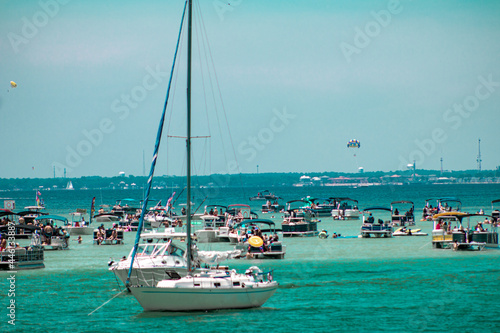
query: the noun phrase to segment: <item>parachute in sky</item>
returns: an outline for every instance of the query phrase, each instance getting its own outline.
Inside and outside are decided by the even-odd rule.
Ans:
[[[13,81],[10,81],[10,84],[12,88],[16,88],[17,87],[17,83]]]
[[[347,144],[347,147],[350,148],[360,148],[360,141],[353,139],[354,140],[350,140]]]

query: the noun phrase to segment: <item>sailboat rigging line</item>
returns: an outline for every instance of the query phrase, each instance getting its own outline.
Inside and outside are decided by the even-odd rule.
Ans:
[[[202,43],[204,50],[205,59],[209,81],[211,89],[212,97],[214,105],[215,113],[221,141],[223,156],[224,154],[224,160],[228,165],[228,159],[226,154],[226,150],[224,142],[223,133],[221,126],[221,122],[219,116],[219,112],[217,107],[217,103],[215,95],[215,90],[211,73],[210,68],[208,56],[209,56],[209,52],[207,52],[207,48],[210,52],[210,49],[208,39],[208,35],[204,27],[204,23],[201,9],[199,6],[199,2],[197,2],[198,7],[199,19],[202,23],[199,28],[202,29],[202,33],[203,38]],[[216,72],[215,65],[212,59],[212,65],[211,67],[214,73],[215,78],[216,76]],[[220,90],[219,86],[218,89]],[[220,92],[219,90],[219,96]]]
[[[241,172],[236,153],[235,146],[233,141],[231,132],[224,104],[220,87],[216,70],[208,38],[206,38],[207,47],[209,56],[211,61],[218,92],[219,92],[219,96],[225,120],[232,149],[233,153],[233,156],[237,166],[240,182],[240,186],[244,194],[245,191],[243,185],[242,176]],[[201,13],[201,9],[199,9],[200,15],[201,26],[203,27],[204,35],[207,36],[206,29],[203,17]],[[198,5],[199,8],[199,2]],[[209,81],[212,82],[212,80]],[[214,89],[211,90],[214,91]],[[217,117],[218,120],[218,114]],[[226,161],[227,164],[227,158]]]
[[[179,193],[177,197],[172,203],[172,207],[173,207],[179,198],[182,193],[183,193],[186,188],[185,186],[180,193]]]
[[[172,105],[175,105],[175,101],[177,89],[176,90],[179,73],[179,67],[181,66],[177,66],[174,71],[174,76],[173,89],[171,98],[170,109],[171,111],[173,107]],[[180,57],[182,55],[183,38],[184,33],[184,29],[181,29],[181,35],[180,39],[179,52],[178,56]],[[170,128],[172,123],[172,117],[173,113],[174,112],[170,111],[169,116],[169,118],[167,124],[167,134],[171,133],[170,132]],[[169,156],[169,141],[167,138],[166,147],[166,155]],[[167,176],[169,173],[169,160],[167,157],[167,171]]]
[[[105,305],[118,296],[124,292],[128,290],[126,289],[124,289],[107,301],[105,302],[100,306],[88,314],[88,316],[92,315],[94,313]]]
[[[208,197],[207,195],[200,204],[192,214],[193,217],[199,209],[201,207]]]
[[[130,283],[130,278],[136,253],[139,245],[140,237],[144,223],[144,217],[152,185],[152,181],[155,169],[156,162],[162,134],[166,111],[169,97],[173,74],[177,57],[177,52],[178,52],[184,18],[186,10],[186,2],[183,13],[180,26],[179,33],[172,66],[168,87],[163,110],[160,122],[158,129],[154,152],[147,184],[147,187],[144,201],[143,201],[140,219],[132,254],[131,262],[126,282],[126,286],[128,287]]]

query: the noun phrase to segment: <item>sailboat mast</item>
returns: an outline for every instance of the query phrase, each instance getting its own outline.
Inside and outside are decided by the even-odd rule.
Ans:
[[[191,58],[192,36],[192,0],[188,0],[188,30],[187,53],[187,136],[186,140],[187,162],[187,199],[186,216],[187,250],[187,267],[188,275],[191,271],[191,196]]]

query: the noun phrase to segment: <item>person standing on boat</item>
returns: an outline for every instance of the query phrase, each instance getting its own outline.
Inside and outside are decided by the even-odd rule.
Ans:
[[[370,213],[368,218],[367,223],[373,224],[374,222],[374,216],[373,218],[372,213]]]

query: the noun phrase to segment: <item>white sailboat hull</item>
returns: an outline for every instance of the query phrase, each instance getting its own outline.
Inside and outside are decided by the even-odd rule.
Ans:
[[[259,307],[263,305],[274,293],[279,285],[275,282],[271,282],[266,285],[255,287],[221,288],[195,288],[191,287],[171,288],[147,287],[131,287],[131,292],[141,305],[145,311],[197,311],[227,309],[241,309]]]

